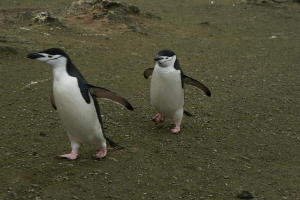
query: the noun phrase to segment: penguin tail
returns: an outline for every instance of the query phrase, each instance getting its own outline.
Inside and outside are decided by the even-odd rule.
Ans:
[[[191,113],[185,110],[184,109],[184,114],[189,117],[193,116]]]
[[[113,141],[107,137],[105,137],[105,138],[109,144],[109,145],[115,149],[121,150],[119,149],[124,149],[126,148],[122,146]]]

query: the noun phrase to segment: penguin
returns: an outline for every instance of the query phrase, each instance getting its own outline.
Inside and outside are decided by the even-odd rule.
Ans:
[[[150,100],[152,105],[158,113],[151,119],[156,123],[164,122],[165,118],[169,118],[173,120],[175,127],[171,129],[171,133],[179,133],[181,129],[180,125],[184,114],[189,116],[193,115],[184,109],[184,84],[188,84],[196,87],[204,91],[207,96],[211,96],[211,92],[205,85],[194,79],[184,74],[180,66],[179,60],[177,58],[175,53],[171,50],[160,50],[154,59],[155,63],[154,68],[149,68],[145,69],[144,73],[144,77],[147,79],[152,76],[151,80],[150,89]]]
[[[89,84],[72,62],[69,56],[62,50],[58,48],[52,48],[40,52],[27,54],[27,58],[41,61],[51,65],[53,73],[53,84],[52,93],[50,96],[50,100],[53,107],[58,113],[66,130],[71,146],[71,153],[59,155],[58,157],[73,160],[78,158],[80,145],[84,143],[94,145],[98,150],[95,158],[104,158],[107,154],[107,142],[113,147],[122,147],[111,140],[104,134],[102,121],[99,106],[96,98],[105,98],[116,102],[124,106],[129,110],[133,110],[132,105],[127,100],[115,93],[107,89]]]

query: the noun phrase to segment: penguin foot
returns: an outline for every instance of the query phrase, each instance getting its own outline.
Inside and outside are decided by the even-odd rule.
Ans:
[[[65,154],[57,156],[60,158],[66,159],[73,160],[77,159],[78,155],[79,154],[73,153],[68,153],[70,154]]]
[[[107,148],[105,148],[101,149],[96,155],[96,158],[100,158],[100,159],[105,157],[107,154]]]
[[[154,121],[156,123],[160,123],[164,122],[165,118],[161,115],[158,113],[154,116],[153,115],[152,121]]]
[[[171,129],[171,132],[175,134],[175,133],[179,133],[181,129],[180,126],[181,125],[176,125],[175,127]]]

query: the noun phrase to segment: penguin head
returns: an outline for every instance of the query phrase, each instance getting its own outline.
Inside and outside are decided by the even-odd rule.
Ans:
[[[165,67],[174,66],[174,64],[176,60],[176,56],[174,52],[170,50],[162,50],[158,52],[157,57],[156,55],[154,59],[160,67]]]
[[[58,48],[52,48],[39,52],[35,53],[31,53],[27,55],[27,58],[31,59],[35,59],[46,63],[51,65],[54,66],[60,63],[65,62],[69,59],[69,56],[62,50]]]

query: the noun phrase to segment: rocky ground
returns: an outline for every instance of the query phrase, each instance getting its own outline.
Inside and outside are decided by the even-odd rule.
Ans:
[[[299,64],[300,5],[295,1],[267,0],[262,1],[246,0],[175,0],[158,1],[123,0],[108,7],[107,1],[86,1],[85,7],[75,7],[84,1],[56,0],[47,2],[40,0],[27,0],[21,1],[1,0],[0,5],[0,60],[1,124],[0,155],[0,199],[32,199],[37,200],[86,199],[90,200],[107,199],[137,200],[144,199],[192,199],[219,200],[223,199],[300,200],[300,150],[299,99],[300,95]],[[107,135],[127,148],[123,150],[110,150],[106,159],[96,160],[91,156],[96,152],[92,146],[84,145],[79,160],[74,161],[60,160],[54,156],[70,151],[68,140],[56,112],[50,107],[49,96],[51,89],[51,68],[42,63],[26,59],[28,53],[51,47],[58,47],[65,50],[90,83],[110,89],[127,98],[135,106],[135,112],[130,112],[117,105],[107,101],[100,102]],[[179,58],[185,73],[205,83],[212,90],[212,97],[203,96],[202,91],[186,86],[186,109],[193,113],[194,117],[185,117],[183,121],[183,131],[177,135],[171,134],[168,129],[170,122],[156,127],[149,119],[155,112],[149,103],[149,80],[145,80],[142,75],[144,69],[153,66],[153,58],[157,51],[167,48],[174,50]]]

